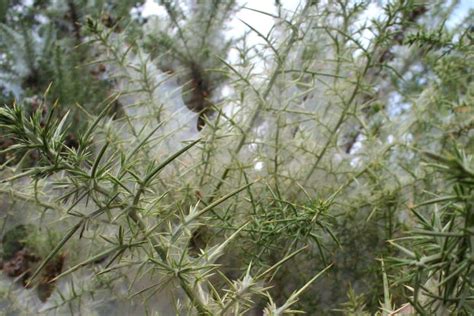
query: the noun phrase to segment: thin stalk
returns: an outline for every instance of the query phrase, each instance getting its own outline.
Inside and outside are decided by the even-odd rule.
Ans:
[[[287,58],[293,45],[298,40],[298,29],[301,24],[306,13],[310,5],[311,1],[307,1],[307,2],[300,15],[299,21],[294,26],[290,37],[284,50],[280,56],[279,61],[264,91],[260,96],[260,101],[250,118],[248,126],[244,129],[239,141],[233,152],[234,156],[238,155],[243,147],[251,130],[253,128],[258,116],[262,109],[278,77],[281,73]],[[232,167],[227,166],[220,177],[216,186],[207,203],[211,203],[227,178]]]

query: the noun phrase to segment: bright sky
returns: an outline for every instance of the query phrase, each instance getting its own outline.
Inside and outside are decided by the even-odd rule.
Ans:
[[[230,29],[229,36],[241,36],[249,28],[239,20],[244,21],[263,34],[267,34],[274,22],[271,17],[249,10],[240,10],[229,24]],[[460,0],[458,6],[454,11],[452,16],[447,22],[448,27],[453,27],[459,21],[466,17],[470,9],[474,9],[474,0]],[[275,0],[260,0],[256,1],[242,0],[237,0],[238,5],[274,14],[276,13]],[[146,0],[144,5],[143,16],[146,17],[152,15],[166,16],[166,12],[163,6],[161,6],[153,0]],[[289,12],[292,12],[306,1],[296,0],[281,0],[282,7]],[[364,19],[370,19],[376,17],[381,14],[381,10],[374,0],[369,6]],[[256,43],[263,42],[256,34],[252,34],[249,40]]]
[[[233,36],[237,37],[242,35],[250,29],[243,23],[240,20],[244,21],[263,34],[267,34],[274,23],[272,18],[263,14],[244,9],[239,11],[231,21],[229,21],[229,36]],[[254,9],[273,14],[277,13],[274,0],[261,0],[255,1],[241,0],[237,0],[237,6],[245,6]],[[146,17],[153,15],[166,16],[166,12],[163,6],[161,6],[153,0],[146,0],[143,11],[143,16]],[[300,0],[288,0],[284,1],[281,1],[284,10],[288,10],[292,12],[297,8],[300,3]],[[249,36],[252,37],[248,40],[256,43],[263,41],[254,33]]]

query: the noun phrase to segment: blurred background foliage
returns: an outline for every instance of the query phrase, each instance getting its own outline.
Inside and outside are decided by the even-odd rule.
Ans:
[[[473,262],[474,205],[473,11],[459,1],[268,1],[265,12],[240,1],[198,1],[0,0],[0,218],[3,274],[0,283],[0,307],[10,314],[46,313],[102,315],[117,314],[222,314],[279,315],[301,310],[313,315],[473,314],[474,307]],[[248,17],[268,22],[268,30],[259,29]],[[156,13],[151,15],[144,9],[154,2]]]

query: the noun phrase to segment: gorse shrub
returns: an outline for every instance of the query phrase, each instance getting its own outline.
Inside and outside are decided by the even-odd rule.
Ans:
[[[313,314],[340,313],[358,315],[375,313],[472,314],[474,295],[472,280],[473,247],[472,80],[472,12],[450,28],[455,4],[390,1],[382,7],[375,3],[344,1],[303,1],[291,11],[277,0],[271,13],[246,7],[234,1],[162,1],[158,16],[144,17],[139,1],[69,1],[65,4],[47,1],[6,6],[1,16],[0,46],[8,52],[0,57],[4,105],[0,110],[0,183],[4,272],[15,279],[2,279],[0,286],[12,289],[1,293],[0,303],[9,312],[27,313],[210,315],[252,314],[281,315],[303,311]],[[247,32],[237,39],[225,30],[241,11],[273,22],[268,34],[241,20]]]

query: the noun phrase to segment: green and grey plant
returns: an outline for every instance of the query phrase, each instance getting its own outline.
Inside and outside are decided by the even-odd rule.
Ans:
[[[5,80],[25,54],[38,54],[34,67],[42,80],[33,86],[17,73],[17,97],[0,108],[0,193],[9,211],[1,212],[4,227],[35,227],[22,245],[38,256],[23,279],[28,286],[40,287],[52,262],[64,258],[64,267],[47,280],[56,287],[45,304],[5,294],[0,299],[11,311],[101,314],[112,313],[114,303],[122,313],[227,315],[252,314],[278,315],[297,313],[392,314],[400,312],[426,314],[473,313],[472,260],[473,143],[472,12],[454,28],[446,25],[456,5],[402,0],[385,3],[341,1],[304,1],[292,11],[277,1],[271,13],[240,5],[238,1],[162,1],[158,17],[120,16],[118,12],[129,12],[135,1],[69,1],[67,6],[34,4],[25,11],[9,8],[13,14],[47,15],[51,21],[62,21],[55,12],[69,13],[64,16],[67,27],[55,33],[64,50],[54,49],[41,39],[38,45],[20,33],[8,18],[3,18],[0,41],[2,48],[13,35],[15,44],[2,59]],[[237,12],[247,12],[274,22],[268,34],[243,21],[248,32],[240,38],[228,38],[224,28]],[[379,17],[366,18],[376,7]],[[51,24],[35,22],[39,30]],[[58,62],[48,63],[52,53]],[[18,287],[15,294],[30,291]],[[43,233],[50,241],[40,241]]]

